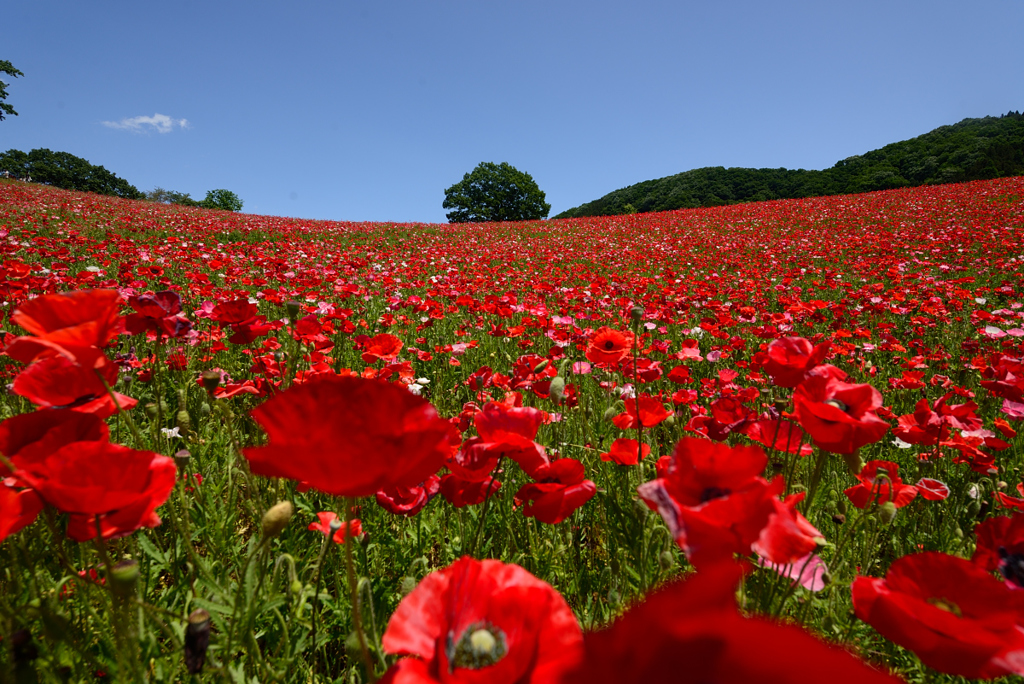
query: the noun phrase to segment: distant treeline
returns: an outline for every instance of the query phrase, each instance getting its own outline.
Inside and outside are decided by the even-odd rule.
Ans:
[[[55,152],[41,147],[28,152],[12,149],[0,154],[0,173],[7,172],[11,176],[64,189],[89,192],[120,197],[128,199],[144,199],[145,195],[127,181],[118,177],[103,167],[94,165],[83,159],[66,152]]]
[[[561,213],[553,218],[615,215],[639,212],[650,212],[770,200],[857,193],[896,188],[1024,175],[1024,115],[1013,110],[1004,116],[966,119],[954,125],[944,126],[910,140],[894,143],[859,156],[850,157],[823,171],[803,170],[707,167],[633,185],[610,193],[601,198]]]
[[[0,154],[0,177],[11,177],[70,190],[90,192],[130,199],[147,199],[154,202],[231,211],[241,211],[244,202],[234,192],[224,189],[209,190],[204,200],[195,200],[187,193],[166,190],[158,187],[147,193],[141,192],[133,185],[102,167],[94,165],[86,160],[66,152],[55,152],[41,147],[28,152],[12,149]]]

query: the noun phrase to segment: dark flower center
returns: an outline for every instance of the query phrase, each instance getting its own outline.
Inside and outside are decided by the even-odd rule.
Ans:
[[[1001,575],[1007,580],[1020,587],[1024,587],[1024,554],[1015,553],[1009,554],[1005,547],[999,547],[998,551],[1001,561],[998,568]]]
[[[614,349],[615,345],[614,341],[610,340],[606,340],[604,344],[604,348],[609,351]]]
[[[940,609],[953,614],[958,617],[962,617],[962,613],[957,604],[943,597],[930,597],[926,601]]]
[[[456,643],[454,639],[454,634],[449,632],[446,646],[450,674],[455,668],[480,669],[495,664],[507,654],[508,648],[505,633],[498,627],[486,621],[481,621],[468,626]]]
[[[837,408],[845,413],[849,413],[849,407],[842,401],[836,398],[831,398],[824,401],[823,403]]]
[[[702,491],[700,499],[701,503],[707,502],[713,499],[720,498],[731,494],[731,490],[723,488],[713,487],[708,487]]]

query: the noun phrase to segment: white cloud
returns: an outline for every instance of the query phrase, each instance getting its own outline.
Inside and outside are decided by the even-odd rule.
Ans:
[[[151,116],[140,116],[123,119],[119,121],[103,121],[102,124],[110,128],[140,132],[154,130],[162,134],[169,133],[176,127],[186,129],[190,126],[186,119],[175,119],[163,114],[158,113]]]

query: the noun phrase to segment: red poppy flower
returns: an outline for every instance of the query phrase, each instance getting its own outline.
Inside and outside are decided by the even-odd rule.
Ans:
[[[583,464],[571,458],[561,458],[537,469],[531,475],[537,482],[526,484],[519,489],[515,496],[516,501],[524,503],[523,514],[548,524],[556,524],[561,522],[573,512],[582,506],[596,494],[596,486],[594,482],[585,479],[585,470]]]
[[[351,522],[351,529],[349,533],[348,528],[348,523],[345,521],[339,521],[339,527],[333,531],[333,535],[331,539],[334,543],[341,544],[345,543],[347,537],[357,539],[363,535],[361,520],[354,518]],[[339,519],[335,512],[317,512],[318,521],[308,524],[307,530],[318,531],[327,536],[332,536],[331,523]]]
[[[582,646],[582,632],[570,608],[556,590],[518,566],[491,560],[480,561],[464,557],[447,568],[430,574],[401,602],[389,622],[382,640],[384,652],[405,656],[388,671],[381,683],[417,682],[423,684],[442,681],[451,684],[557,684],[563,673],[578,662]]]
[[[421,484],[411,487],[393,487],[377,491],[375,497],[379,505],[386,510],[394,514],[410,517],[420,512],[432,498],[440,492],[440,478],[435,475],[431,475]]]
[[[0,452],[18,468],[41,460],[69,443],[83,441],[107,441],[109,433],[107,425],[95,415],[68,410],[44,410],[14,416],[0,423]],[[11,475],[8,470],[0,463],[0,476]]]
[[[168,290],[155,293],[147,293],[129,298],[128,303],[136,312],[124,317],[125,330],[133,336],[147,331],[152,331],[158,334],[173,338],[181,337],[192,329],[192,322],[183,316],[180,296],[174,291]]]
[[[487,498],[494,495],[500,490],[501,482],[492,477],[488,477],[482,480],[465,480],[453,474],[447,474],[440,479],[440,491],[443,497],[456,508],[480,504]]]
[[[251,415],[269,434],[269,445],[243,449],[252,471],[259,475],[304,481],[324,492],[339,496],[367,496],[387,487],[416,485],[439,470],[449,453],[449,423],[440,417],[430,403],[401,387],[382,381],[351,377],[322,377],[286,390],[253,410]]]
[[[47,503],[71,515],[66,535],[77,541],[86,541],[97,537],[96,518],[98,515],[103,539],[125,536],[142,527],[154,527],[161,524],[155,510],[166,501],[175,483],[176,471],[173,459],[150,452],[137,450],[104,441],[87,441],[67,444],[42,460],[29,464],[18,472],[19,478],[38,492]]]
[[[774,510],[769,516],[767,523],[752,546],[752,550],[767,561],[780,565],[789,565],[805,558],[825,541],[824,536],[795,508],[805,498],[805,492],[800,492],[780,501],[777,497],[772,499]]]
[[[223,325],[238,325],[247,323],[253,320],[256,316],[258,312],[256,305],[249,302],[247,298],[242,298],[234,300],[220,303],[213,309],[211,317],[217,322]]]
[[[936,412],[932,411],[931,404],[926,397],[918,401],[912,414],[898,416],[897,425],[893,431],[897,438],[909,444],[918,444],[928,446],[937,444],[942,439],[948,437],[949,427]]]
[[[485,442],[501,442],[517,446],[528,446],[535,440],[539,427],[543,420],[543,414],[540,410],[530,407],[511,407],[494,402],[488,402],[474,416],[474,424],[481,439]]]
[[[857,385],[819,376],[813,376],[806,379],[794,392],[795,413],[801,425],[821,449],[840,454],[851,454],[860,447],[878,441],[889,429],[889,424],[877,416],[875,412],[882,404],[881,394],[873,386],[866,384]]]
[[[621,438],[613,441],[613,442],[607,453],[601,453],[600,457],[602,461],[610,461],[620,465],[637,465],[640,459],[646,457],[651,452],[651,448],[648,444],[643,444],[641,449],[636,440]]]
[[[403,346],[403,342],[395,336],[387,333],[384,333],[369,339],[365,344],[363,353],[361,356],[362,360],[367,363],[372,363],[380,359],[391,360],[397,357]]]
[[[24,489],[18,490],[0,481],[0,541],[11,535],[16,533],[33,522],[42,509],[43,503],[36,492],[31,489]]]
[[[775,499],[785,486],[781,477],[770,483],[759,475],[767,464],[767,458],[759,447],[745,446],[734,447],[696,438],[684,438],[678,443],[665,476],[642,485],[637,490],[640,497],[662,516],[673,537],[695,566],[701,567],[737,553],[747,555],[768,524],[770,516],[777,511]]]
[[[631,333],[618,331],[607,327],[601,327],[591,335],[585,354],[587,359],[593,363],[612,364],[619,362],[631,351],[635,339]]]
[[[85,290],[58,294],[45,295],[23,302],[11,316],[12,320],[35,337],[17,337],[5,351],[9,356],[26,363],[48,354],[61,354],[75,360],[80,353],[92,347],[101,348],[118,333],[119,321],[120,295],[114,290]]]
[[[783,682],[795,684],[816,684],[825,680],[833,684],[898,684],[900,680],[874,670],[843,649],[829,645],[799,627],[772,622],[765,619],[743,617],[735,607],[734,594],[740,579],[740,570],[734,563],[722,564],[656,590],[605,629],[587,633],[584,638],[585,653],[578,666],[562,679],[563,684],[620,684],[624,682],[714,682],[724,684],[749,684],[753,682]]]
[[[649,396],[640,396],[636,398],[629,398],[624,400],[625,412],[616,416],[612,420],[613,424],[621,430],[633,429],[639,424],[646,428],[655,426],[672,416],[675,412],[666,410],[663,403],[659,399]]]
[[[1022,497],[1014,497],[998,491],[994,493],[995,497],[1004,507],[1020,511],[1024,511],[1024,483],[1020,483],[1016,486],[1016,490]]]
[[[932,501],[941,501],[947,499],[950,493],[949,487],[941,481],[930,478],[922,478],[914,485],[924,499]]]
[[[769,346],[764,368],[777,387],[793,388],[800,384],[807,376],[808,372],[823,361],[828,353],[831,343],[827,341],[815,346],[808,340],[798,337],[784,337],[773,341]]]
[[[944,673],[974,678],[992,678],[1010,674],[1024,674],[1024,592],[1008,588],[981,567],[961,558],[935,552],[926,552],[898,558],[891,566],[884,579],[857,577],[851,587],[854,609],[857,617],[871,625],[886,638],[916,654],[925,665]]]
[[[845,490],[845,494],[854,506],[862,509],[875,502],[881,504],[891,501],[898,508],[905,506],[913,500],[918,494],[918,487],[911,485],[905,485],[898,475],[899,465],[893,462],[878,460],[873,460],[868,462],[857,476],[859,484]],[[879,469],[884,469],[885,474],[880,473]]]
[[[978,542],[971,561],[990,571],[998,570],[1005,579],[1018,587],[1024,587],[1024,513],[1017,512],[1011,517],[998,517],[990,518],[977,525],[974,531]]]
[[[77,358],[84,361],[92,354],[93,360],[81,366],[63,355],[44,358],[31,364],[18,375],[12,386],[12,392],[25,398],[41,408],[67,408],[79,412],[96,414],[99,418],[106,418],[116,413],[118,409],[106,387],[113,387],[118,378],[118,367],[95,348],[88,355],[85,351],[80,352]],[[122,410],[130,410],[138,403],[135,399],[115,392],[114,397]],[[106,380],[107,386],[98,377],[97,372]]]
[[[797,425],[789,421],[773,419],[769,417],[762,417],[743,426],[741,432],[765,447],[786,453],[798,453],[802,456],[807,456],[813,453],[813,447],[808,444],[803,444],[804,431]]]

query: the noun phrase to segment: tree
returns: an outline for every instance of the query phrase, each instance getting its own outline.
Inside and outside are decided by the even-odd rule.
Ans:
[[[0,79],[0,121],[4,120],[5,114],[18,116],[18,114],[10,104],[3,102],[7,96],[6,86],[9,85]],[[13,77],[24,76],[22,72],[16,68],[8,61],[4,60],[0,60],[0,73],[6,74]]]
[[[198,207],[202,206],[200,202],[192,198],[189,193],[184,193],[171,190],[166,190],[160,187],[156,187],[151,191],[145,193],[145,198],[150,201],[159,203],[180,205],[194,207]]]
[[[545,200],[545,194],[528,173],[521,172],[507,163],[482,162],[472,172],[465,174],[462,180],[446,190],[443,208],[455,210],[445,215],[450,222],[470,222],[535,220],[547,217],[551,207]]]
[[[39,148],[26,153],[14,148],[0,155],[0,171],[7,171],[17,178],[30,178],[34,181],[60,188],[115,196],[130,199],[142,199],[146,196],[125,180],[118,177],[101,166],[92,165],[88,161],[65,152],[54,152],[44,148]]]
[[[210,209],[220,209],[230,211],[240,211],[243,206],[243,202],[234,192],[224,189],[217,189],[208,191],[205,199],[199,203],[202,207]]]

